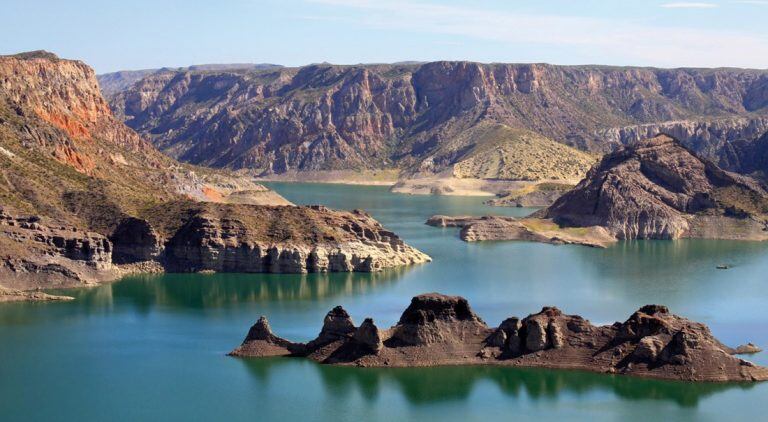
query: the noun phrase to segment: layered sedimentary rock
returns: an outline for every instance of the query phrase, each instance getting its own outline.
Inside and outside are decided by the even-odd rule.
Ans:
[[[575,369],[607,373],[677,380],[715,382],[768,380],[768,369],[732,356],[732,350],[717,340],[706,326],[673,314],[664,306],[648,305],[639,309],[624,322],[606,326],[596,326],[579,316],[565,314],[555,307],[545,307],[539,312],[523,318],[509,317],[496,328],[491,328],[473,312],[465,299],[433,293],[414,297],[396,325],[386,330],[379,330],[369,318],[356,329],[347,315],[340,307],[329,312],[319,338],[308,343],[293,343],[273,335],[264,316],[251,329],[243,344],[232,352],[233,356],[256,357],[280,355],[291,356],[305,356],[321,363],[362,366],[498,365]],[[340,314],[344,315],[344,329],[331,338],[325,334],[329,321]]]
[[[0,206],[0,279],[6,288],[17,289],[28,289],[38,287],[67,287],[112,279],[120,273],[112,263],[112,244],[104,235],[85,231],[37,216],[27,216],[15,215]]]
[[[299,207],[243,207],[232,205],[203,204],[183,211],[187,216],[182,226],[160,230],[168,233],[161,259],[168,271],[268,272],[279,273],[378,271],[385,268],[426,262],[430,260],[428,256],[404,243],[396,234],[383,228],[377,221],[362,211],[347,212],[331,210],[321,206]]]
[[[436,173],[452,169],[474,146],[472,133],[478,128],[500,124],[513,128],[527,129],[554,140],[587,150],[604,153],[630,140],[643,124],[660,125],[643,137],[686,125],[686,145],[715,158],[730,141],[760,136],[768,102],[768,73],[763,70],[723,69],[663,69],[596,66],[558,66],[543,64],[485,64],[465,62],[435,62],[415,64],[336,66],[323,64],[303,67],[266,70],[197,71],[186,70],[159,72],[148,76],[111,98],[112,107],[132,128],[150,136],[161,149],[184,161],[220,167],[249,169],[265,174],[322,170],[393,168]],[[725,122],[744,118],[755,123]],[[485,168],[467,164],[469,169]]]
[[[31,289],[39,287],[69,287],[112,280],[128,272],[145,271],[194,272],[202,271],[292,273],[323,272],[373,272],[392,267],[428,262],[428,256],[406,244],[395,234],[382,227],[378,222],[362,211],[348,212],[331,210],[324,207],[266,206],[182,202],[164,204],[156,210],[150,210],[148,219],[129,217],[121,221],[109,237],[67,226],[46,217],[14,215],[0,208],[0,243],[3,253],[0,269],[4,286],[19,289]]]
[[[539,213],[540,217],[552,219],[562,226],[590,227],[595,226],[602,227],[619,239],[672,239],[686,237],[759,240],[768,239],[768,193],[753,180],[722,170],[712,162],[698,157],[671,137],[661,135],[652,139],[632,144],[604,157],[578,186],[561,197],[551,206]]]
[[[604,248],[616,241],[615,237],[611,236],[607,230],[597,226],[575,229],[560,227],[551,220],[535,218],[521,218],[498,216],[483,216],[479,217],[467,216],[454,217],[439,215],[434,215],[427,220],[425,224],[437,227],[457,227],[461,228],[459,235],[461,239],[468,242],[514,240],[529,241],[552,244],[579,244],[588,246]]]

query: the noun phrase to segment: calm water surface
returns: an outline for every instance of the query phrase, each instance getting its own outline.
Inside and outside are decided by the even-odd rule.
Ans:
[[[414,294],[433,291],[466,296],[479,314],[492,326],[511,315],[524,316],[550,304],[602,324],[624,319],[642,304],[663,303],[675,312],[709,324],[717,337],[732,345],[749,341],[768,347],[768,243],[710,241],[628,242],[603,250],[577,246],[556,246],[521,242],[465,243],[458,239],[456,229],[437,229],[422,224],[431,214],[494,214],[523,215],[532,210],[485,207],[481,199],[395,195],[380,187],[276,183],[271,186],[295,203],[365,209],[411,244],[432,256],[433,263],[375,274],[288,275],[241,274],[140,276],[97,288],[65,291],[78,299],[67,303],[0,305],[0,421],[33,420],[371,420],[475,420],[533,418],[544,420],[646,420],[650,414],[661,420],[764,419],[768,413],[768,385],[699,385],[576,372],[482,367],[399,369],[362,369],[321,366],[302,359],[245,360],[225,357],[225,353],[240,343],[249,326],[264,313],[280,336],[304,341],[317,335],[325,312],[341,303],[358,322],[371,315],[381,327],[393,324]],[[766,354],[757,354],[751,360],[768,365]],[[714,269],[721,262],[734,266],[728,271]]]

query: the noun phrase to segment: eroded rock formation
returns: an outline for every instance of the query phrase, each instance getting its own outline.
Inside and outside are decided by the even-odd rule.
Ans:
[[[230,355],[248,357],[275,356],[305,356],[321,363],[362,366],[425,366],[470,364],[475,365],[499,365],[572,369],[675,380],[717,382],[768,380],[768,369],[732,356],[733,350],[720,343],[705,325],[671,314],[665,306],[645,305],[624,321],[605,326],[596,326],[579,316],[566,314],[554,307],[545,307],[539,312],[523,318],[512,317],[505,320],[496,328],[489,327],[473,312],[465,299],[433,293],[414,297],[396,325],[386,330],[379,330],[369,318],[356,330],[347,313],[339,307],[329,312],[319,338],[308,343],[292,343],[273,335],[264,316],[252,327],[242,345],[234,350]],[[329,335],[329,320],[338,320],[341,314],[343,323]]]
[[[404,243],[396,234],[385,229],[374,219],[362,211],[347,212],[331,210],[321,206],[297,207],[245,207],[230,205],[205,204],[194,208],[180,227],[169,230],[162,259],[167,269],[173,271],[269,272],[280,273],[375,271],[390,267],[427,262],[429,257]]]

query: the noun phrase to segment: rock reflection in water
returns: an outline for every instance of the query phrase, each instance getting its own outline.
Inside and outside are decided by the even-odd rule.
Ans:
[[[271,302],[324,299],[333,297],[363,294],[375,288],[396,282],[409,269],[403,267],[374,273],[283,274],[168,274],[131,276],[113,284],[88,289],[64,290],[69,294],[76,297],[76,301],[88,308],[102,308],[112,306],[113,302],[119,300],[129,300],[139,308],[148,309],[155,305],[174,306],[193,308],[204,308],[223,307],[239,303],[254,302]]]
[[[506,396],[519,400],[538,401],[557,401],[567,396],[583,396],[594,393],[609,393],[622,400],[651,400],[673,403],[682,408],[695,408],[703,399],[725,391],[739,389],[746,390],[754,388],[756,384],[724,383],[689,383],[673,381],[663,381],[578,371],[525,368],[466,366],[456,366],[421,368],[362,368],[322,365],[298,359],[268,358],[264,359],[241,359],[242,363],[256,380],[265,384],[293,365],[306,365],[312,368],[311,375],[320,377],[328,395],[341,400],[357,392],[369,402],[375,403],[385,390],[393,387],[412,405],[419,406],[442,402],[464,401],[469,399],[476,387],[483,382],[491,382]]]

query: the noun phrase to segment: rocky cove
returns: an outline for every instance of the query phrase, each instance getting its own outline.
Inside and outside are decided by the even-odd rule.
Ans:
[[[326,315],[319,335],[307,343],[294,343],[273,334],[266,317],[262,316],[251,328],[242,344],[229,354],[241,357],[301,356],[326,364],[372,366],[502,365],[584,370],[607,373],[689,381],[723,382],[768,380],[768,369],[732,356],[737,351],[760,351],[746,347],[732,349],[719,342],[706,326],[670,313],[666,306],[644,305],[623,323],[617,322],[608,326],[595,326],[578,315],[567,315],[555,307],[545,307],[539,312],[523,318],[509,317],[496,328],[491,328],[473,311],[465,298],[432,293],[415,296],[396,325],[386,330],[379,329],[369,317],[357,328],[344,308],[337,306]]]

